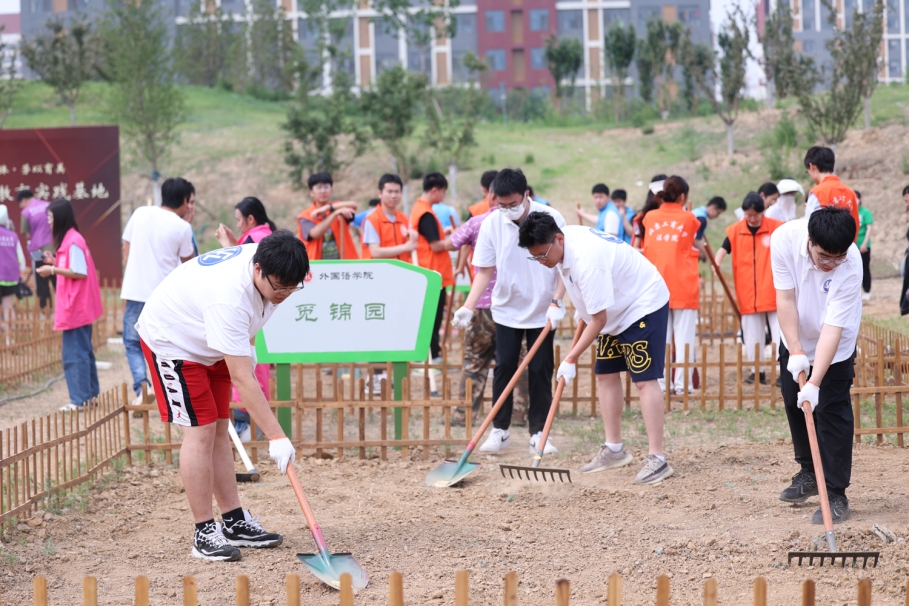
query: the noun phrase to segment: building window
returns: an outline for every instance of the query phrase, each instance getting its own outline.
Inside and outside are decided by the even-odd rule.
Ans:
[[[374,39],[375,37],[374,49],[375,71],[377,75],[400,64],[398,33],[395,23],[390,18],[382,18],[374,20]]]
[[[815,4],[816,0],[804,0],[802,8],[802,31],[815,31],[816,27],[815,10]]]
[[[886,19],[887,33],[894,34],[900,34],[899,13],[899,0],[885,0]]]
[[[408,37],[407,42],[407,62],[408,70],[429,75],[431,72],[431,54],[430,50],[431,40],[426,44],[422,44],[422,40],[426,40],[430,36],[430,32],[425,24],[417,21],[410,21],[409,28],[413,35]]]
[[[87,0],[67,0],[67,10],[72,11],[84,11],[88,9],[88,4]]]
[[[547,69],[545,53],[545,48],[532,48],[530,52],[531,62],[531,69]]]
[[[558,12],[558,31],[559,35],[570,35],[575,36],[582,40],[583,36],[583,19],[581,10],[562,10]]]
[[[853,25],[855,12],[858,12],[861,5],[861,0],[844,0],[844,5],[845,25],[847,29],[851,29]]]
[[[476,13],[469,13],[465,14],[459,14],[455,15],[457,30],[453,39],[453,41],[463,36],[473,36],[475,41],[477,32],[476,29]]]
[[[614,23],[625,25],[630,24],[630,9],[603,9],[603,15],[604,31],[608,30]]]
[[[701,22],[701,11],[699,6],[688,6],[680,5],[678,8],[678,20],[690,28],[696,28],[700,26]]]
[[[486,51],[486,60],[492,71],[506,71],[506,52],[502,49],[490,49]]]
[[[533,9],[529,11],[530,23],[530,31],[549,31],[549,9]]]
[[[646,29],[647,23],[651,20],[655,19],[658,20],[662,20],[662,11],[660,7],[656,6],[643,6],[638,9],[638,26],[642,36]]]
[[[831,13],[827,7],[822,4],[821,5],[821,21],[820,23],[821,31],[832,31],[833,27],[830,20]],[[835,14],[834,17],[835,20]]]
[[[504,32],[505,28],[505,18],[504,11],[486,11],[485,16],[485,24],[487,32]]]
[[[353,18],[342,18],[340,19],[334,19],[329,26],[330,38],[330,42],[334,45],[338,52],[336,56],[331,59],[331,70],[345,73],[351,76],[355,74],[353,38],[354,30],[354,22]]]
[[[547,86],[539,86],[537,87],[533,87],[532,92],[532,96],[539,98],[548,98],[551,94],[551,88]]]
[[[802,47],[803,52],[807,54],[813,53],[815,49],[815,44],[813,40],[803,40]]]
[[[901,68],[900,45],[900,41],[891,39],[887,41],[887,51],[888,59],[887,63],[888,67],[888,77],[892,79],[902,79],[904,75]]]

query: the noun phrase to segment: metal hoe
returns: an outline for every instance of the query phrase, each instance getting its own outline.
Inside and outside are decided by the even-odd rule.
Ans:
[[[557,477],[563,484],[566,480],[571,484],[570,470],[557,468],[540,468],[543,453],[552,425],[557,414],[561,396],[566,382],[563,377],[558,383],[556,390],[532,463],[531,467],[500,464],[500,471],[503,477],[517,478],[530,481],[532,472],[534,480],[548,482],[547,475],[554,483]],[[576,345],[585,328],[585,322],[580,319],[573,340],[571,350]],[[508,476],[504,475],[506,470],[510,472]]]
[[[236,482],[257,482],[260,478],[260,474],[256,469],[249,458],[247,453],[234,427],[232,422],[228,422],[228,432],[235,446],[246,469],[246,472],[236,472]]]
[[[287,470],[287,475],[293,488],[318,549],[318,553],[312,554],[297,553],[298,559],[318,578],[323,582],[336,589],[341,589],[341,575],[345,573],[350,574],[354,590],[363,589],[368,585],[369,575],[359,564],[349,552],[333,554],[329,552],[325,539],[306,498],[295,471],[290,464]]]
[[[879,552],[838,552],[837,548],[831,512],[822,463],[820,456],[813,415],[809,410],[805,410],[805,417],[810,446],[817,484],[827,544],[829,551],[805,551],[789,552],[787,561],[791,564],[793,560],[798,560],[798,566],[803,565],[803,560],[807,560],[807,565],[814,565],[823,566],[826,560],[831,567],[839,564],[844,568],[848,560],[852,559],[852,567],[856,567],[860,559],[862,567],[866,569],[869,559],[873,559],[872,568],[878,565]],[[803,371],[798,378],[800,389],[807,383],[807,379]]]
[[[437,468],[429,472],[426,478],[426,485],[437,487],[448,487],[453,486],[478,467],[479,463],[472,463],[468,461],[473,450],[514,388],[523,372],[527,367],[552,328],[549,322],[545,326],[513,376],[478,430],[471,439],[462,455],[458,461],[446,460]]]

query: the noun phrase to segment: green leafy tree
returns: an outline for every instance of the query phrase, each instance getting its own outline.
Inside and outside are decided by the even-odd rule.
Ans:
[[[638,68],[644,67],[641,78],[646,76],[652,80],[646,87],[648,103],[652,98],[655,91],[657,97],[657,104],[665,121],[668,116],[673,97],[671,84],[674,80],[673,73],[676,63],[676,58],[683,32],[683,28],[681,23],[668,24],[657,18],[652,18],[647,22],[645,37],[639,42],[638,51],[640,59]],[[642,81],[642,98],[645,86]]]
[[[639,93],[642,100],[646,103],[653,103],[654,81],[654,62],[648,45],[644,38],[637,40],[637,46],[635,56],[635,63],[637,68],[639,80]]]
[[[636,49],[636,35],[634,26],[630,24],[626,26],[616,21],[610,27],[606,32],[604,42],[605,60],[612,73],[611,80],[613,84],[614,108],[615,121],[620,123],[623,113],[623,109],[626,93],[626,81],[630,67],[633,63]]]
[[[546,40],[545,47],[545,57],[548,69],[554,80],[556,103],[557,107],[561,107],[561,100],[564,95],[573,96],[577,74],[583,64],[583,46],[580,41],[575,38],[558,38],[553,35]],[[568,80],[566,89],[564,80]]]
[[[251,0],[251,8],[244,32],[244,55],[247,59],[246,70],[241,77],[244,87],[255,91],[271,91],[286,96],[292,92],[295,84],[293,71],[295,51],[298,45],[294,39],[291,21],[287,20],[283,7],[275,5],[274,0]]]
[[[83,16],[73,19],[68,29],[63,21],[58,19],[49,21],[46,26],[49,31],[24,42],[21,47],[21,52],[31,70],[35,72],[44,83],[53,88],[60,98],[61,103],[69,107],[72,126],[76,124],[76,105],[83,86],[93,75],[98,59],[99,44],[93,28]]]
[[[802,67],[804,63],[799,61],[795,48],[792,25],[792,17],[790,5],[784,2],[778,2],[775,10],[768,15],[764,25],[764,32],[760,39],[763,55],[760,62],[767,82],[767,106],[772,107],[774,97],[781,99],[796,91],[802,80]]]
[[[22,83],[17,77],[16,62],[17,64],[18,54],[16,49],[3,41],[2,33],[6,26],[0,26],[0,58],[4,58],[8,62],[4,68],[3,61],[0,61],[0,129],[2,129],[6,120],[12,112],[12,108],[16,98],[21,89]]]
[[[175,71],[190,84],[211,87],[229,79],[228,68],[232,61],[243,61],[239,46],[241,40],[235,32],[233,19],[211,0],[195,0],[190,9],[190,17],[185,24],[179,25],[174,41]]]
[[[854,14],[852,29],[836,29],[836,12],[828,0],[823,0],[830,14],[829,19],[835,32],[825,44],[832,60],[828,70],[824,67],[813,71],[815,80],[811,84],[820,84],[824,91],[814,94],[814,85],[802,85],[798,90],[800,111],[812,130],[826,145],[834,147],[845,138],[848,128],[854,123],[862,109],[864,100],[869,97],[874,88],[878,68],[877,59],[883,35],[883,0],[877,0],[871,10]],[[867,120],[870,124],[870,115]]]
[[[160,164],[177,137],[176,128],[186,117],[184,95],[174,83],[173,61],[169,44],[168,25],[157,3],[138,0],[109,0],[101,24],[100,31],[104,46],[104,70],[113,87],[109,97],[110,111],[119,124],[123,135],[150,167],[156,203],[160,202],[160,188],[158,181]]]
[[[699,115],[699,100],[702,92],[698,84],[698,75],[710,71],[714,56],[706,45],[692,43],[690,36],[685,35],[680,42],[679,54],[682,59],[683,95],[689,115]]]

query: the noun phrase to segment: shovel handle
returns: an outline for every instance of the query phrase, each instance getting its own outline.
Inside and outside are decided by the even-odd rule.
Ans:
[[[232,422],[228,422],[228,433],[248,473],[256,469],[255,468],[250,459],[234,427]]]
[[[320,527],[317,522],[293,467],[290,463],[286,473],[301,508],[304,516],[319,550],[324,551],[328,549]]]
[[[833,524],[822,461],[820,456],[818,443],[812,411],[804,410],[806,426],[815,473],[821,507],[822,515],[825,531],[829,537],[833,530]],[[799,374],[798,381],[800,390],[803,389],[807,382],[806,375],[804,371]],[[797,406],[802,405],[798,401]],[[834,547],[831,551],[835,551]]]
[[[705,235],[703,239],[705,248],[709,262],[713,268],[716,275],[719,279],[729,302],[736,316],[741,323],[741,313],[722,272],[715,260],[713,251]]]

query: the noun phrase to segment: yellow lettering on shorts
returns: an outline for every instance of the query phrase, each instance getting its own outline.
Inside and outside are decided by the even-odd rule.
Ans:
[[[616,337],[600,334],[597,338],[597,359],[600,360],[616,359],[622,357],[621,347]]]
[[[648,351],[649,342],[641,340],[630,344],[621,344],[620,347],[626,361],[626,363],[631,372],[637,373],[641,373],[647,370],[651,363],[651,357]]]

